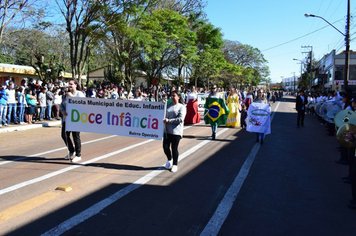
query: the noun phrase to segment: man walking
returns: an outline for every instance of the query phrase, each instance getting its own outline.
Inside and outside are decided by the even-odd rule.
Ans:
[[[300,90],[300,92],[297,96],[296,101],[296,109],[298,113],[297,120],[297,128],[301,127],[300,126],[304,127],[304,123],[305,109],[305,105],[308,103],[307,98],[305,95],[304,90]]]

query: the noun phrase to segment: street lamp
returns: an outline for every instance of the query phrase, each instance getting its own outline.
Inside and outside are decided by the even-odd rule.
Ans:
[[[347,16],[346,33],[343,33],[334,26],[329,22],[325,19],[323,17],[311,14],[305,14],[305,17],[314,17],[319,18],[323,20],[335,29],[345,37],[346,50],[345,53],[345,67],[344,86],[344,90],[346,90],[347,85],[348,87],[349,73],[349,63],[350,45],[350,4],[350,0],[348,0],[347,12]]]

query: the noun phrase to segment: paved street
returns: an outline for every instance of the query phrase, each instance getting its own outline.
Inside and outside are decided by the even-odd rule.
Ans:
[[[295,97],[286,97],[272,105],[272,133],[267,135],[263,145],[255,144],[255,135],[244,130],[219,127],[217,140],[210,140],[211,128],[203,123],[192,126],[186,126],[179,150],[181,159],[178,172],[174,173],[163,169],[166,159],[162,149],[162,142],[143,139],[88,133],[81,133],[83,161],[76,165],[63,159],[67,152],[61,139],[59,126],[42,127],[29,130],[0,133],[1,150],[0,163],[0,235],[7,235],[163,235],[242,235],[247,236],[278,235],[335,235],[356,236],[356,211],[347,208],[351,195],[351,186],[342,182],[341,177],[347,175],[348,167],[334,163],[341,156],[336,148],[338,144],[336,138],[327,135],[327,130],[314,116],[306,115],[305,127],[297,129],[296,124]],[[72,190],[67,192],[55,190],[59,186],[70,186]]]

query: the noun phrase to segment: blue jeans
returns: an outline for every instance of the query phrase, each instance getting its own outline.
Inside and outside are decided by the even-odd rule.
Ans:
[[[40,120],[43,120],[44,115],[46,107],[42,107],[41,105],[40,110]]]
[[[6,117],[7,109],[7,105],[0,104],[0,124],[6,124]]]
[[[16,116],[17,104],[15,103],[12,103],[8,104],[7,122],[10,124],[11,120],[11,115],[12,113],[12,117],[15,124],[17,124],[17,114]]]
[[[256,139],[259,139],[259,137],[261,141],[262,140],[264,139],[264,133],[256,133]]]
[[[18,115],[20,124],[22,122],[24,122],[24,116],[25,108],[25,104],[18,104]]]
[[[53,119],[51,117],[52,105],[48,105],[47,107],[46,114],[46,118],[50,120]]]
[[[211,125],[212,131],[214,133],[218,132],[217,131],[217,129],[218,125]]]

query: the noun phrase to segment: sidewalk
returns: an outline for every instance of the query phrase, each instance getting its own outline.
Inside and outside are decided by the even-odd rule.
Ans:
[[[4,133],[9,132],[26,130],[38,128],[45,127],[61,125],[61,121],[59,120],[47,121],[47,120],[42,122],[34,124],[26,124],[22,125],[16,124],[12,124],[8,126],[2,126],[0,129],[0,133]]]

